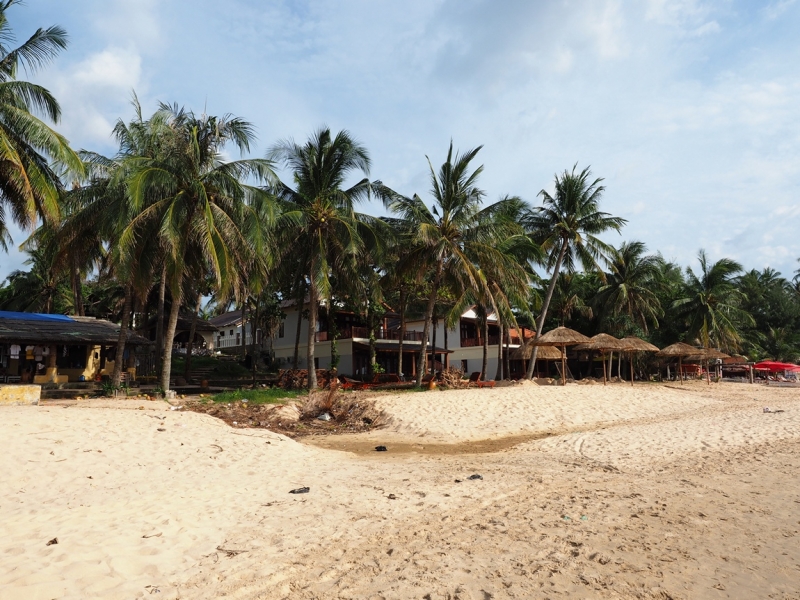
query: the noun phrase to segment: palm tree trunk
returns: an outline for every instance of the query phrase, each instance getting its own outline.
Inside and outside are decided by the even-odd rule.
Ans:
[[[180,283],[173,289],[171,289],[172,301],[167,328],[165,334],[163,355],[161,377],[161,387],[164,392],[169,391],[169,386],[171,371],[172,347],[176,331],[181,302],[180,291]]]
[[[437,297],[439,284],[443,267],[441,258],[437,264],[437,268],[432,287],[431,293],[426,311],[423,333],[416,377],[416,385],[421,386],[423,377],[426,371],[427,347],[428,336],[430,332],[430,327]]]
[[[376,325],[374,312],[370,304],[368,307],[367,318],[369,341],[369,346],[368,377],[370,379],[374,378],[375,374],[376,354],[376,340],[375,331]]]
[[[299,347],[301,334],[302,318],[303,307],[305,296],[305,290],[303,285],[299,286],[300,293],[297,299],[297,305],[298,309],[297,311],[298,317],[293,359],[293,369],[297,370],[299,365]]]
[[[81,274],[77,264],[77,257],[73,255],[73,263],[71,271],[71,279],[75,314],[79,316],[84,316],[84,312],[82,288]]]
[[[196,330],[202,299],[202,293],[198,293],[197,297],[196,306],[193,316],[188,339],[184,373],[184,377],[188,380],[190,375],[194,341]]]
[[[116,351],[114,370],[112,376],[112,384],[117,387],[120,385],[122,369],[124,360],[124,352],[127,339],[128,323],[130,316],[132,301],[132,293],[130,285],[125,286],[125,296]]]
[[[254,316],[251,320],[251,346],[250,351],[252,363],[252,382],[253,388],[254,390],[256,385],[257,361],[256,359],[257,355],[256,327],[259,322],[259,301],[260,295],[255,296],[255,305]],[[262,354],[259,350],[258,355]],[[262,332],[262,339],[263,337],[263,330]]]
[[[433,319],[432,348],[431,375],[434,375],[436,370],[436,364],[435,366],[436,358],[436,344],[437,340],[438,320],[435,316]]]
[[[313,274],[314,270],[314,265],[312,264],[309,289],[309,307],[307,355],[308,385],[308,390],[313,390],[317,388],[317,382],[315,362],[315,341],[317,318],[317,308],[318,297],[316,285]]]
[[[536,340],[541,336],[548,309],[559,273],[562,262],[568,246],[568,239],[564,237],[559,254],[547,292],[540,317],[537,325]],[[527,378],[532,380],[534,368],[538,353],[538,346],[534,346],[529,367],[528,366]]]
[[[503,332],[504,330],[502,322],[498,316],[499,335],[498,342],[498,362],[497,371],[495,377],[496,380],[501,381],[503,380]]]
[[[480,379],[485,381],[488,367],[488,333],[489,329],[488,320],[488,314],[487,310],[483,310],[483,347],[482,366]]]
[[[506,330],[505,347],[504,360],[504,370],[505,378],[511,379],[510,364],[510,328],[507,327]]]
[[[156,366],[159,370],[162,364],[164,333],[164,323],[165,301],[167,269],[166,262],[162,268],[159,292],[156,327]]]
[[[403,372],[403,352],[404,338],[406,326],[405,317],[406,305],[406,292],[402,287],[400,290],[400,300],[399,304],[400,312],[400,325],[398,345],[398,376],[402,376]]]
[[[245,363],[247,352],[246,325],[247,325],[246,321],[248,298],[247,290],[243,288],[242,293],[241,323],[242,333],[242,337],[241,339],[242,343],[241,360]]]

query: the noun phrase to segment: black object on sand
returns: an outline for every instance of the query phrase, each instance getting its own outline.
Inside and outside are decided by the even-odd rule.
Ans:
[[[383,452],[387,451],[387,447],[382,445],[374,447],[376,448],[374,449],[379,452]]]
[[[309,487],[302,487],[300,488],[294,489],[289,492],[289,493],[294,494],[300,494],[309,493],[310,489]]]
[[[470,480],[481,480],[484,478],[480,475],[478,474],[474,474],[470,476],[467,478]]]

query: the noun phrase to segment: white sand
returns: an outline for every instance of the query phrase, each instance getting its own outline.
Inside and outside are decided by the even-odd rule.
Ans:
[[[392,419],[388,429],[355,439],[388,440],[389,452],[358,455],[312,447],[263,430],[232,429],[210,416],[166,411],[163,404],[134,402],[99,407],[11,407],[0,410],[0,598],[38,599],[65,598],[519,598],[563,596],[609,598],[799,598],[800,589],[800,390],[729,384],[684,386],[612,386],[522,387],[397,395],[379,400]],[[557,434],[491,454],[392,454],[391,442],[442,443],[546,432]],[[289,495],[290,488],[311,486],[310,494]],[[763,414],[763,406],[785,412]],[[478,472],[483,480],[464,480]]]

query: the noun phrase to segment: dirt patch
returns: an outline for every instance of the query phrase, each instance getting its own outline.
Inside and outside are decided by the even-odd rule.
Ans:
[[[419,442],[384,442],[388,453],[392,455],[422,454],[427,455],[449,455],[484,454],[500,452],[511,448],[520,444],[547,438],[558,434],[554,432],[538,432],[540,433],[518,435],[492,439],[468,441],[451,444]],[[355,435],[339,435],[334,436],[306,439],[306,443],[320,448],[350,452],[361,455],[374,455],[378,457],[385,456],[375,450],[377,442],[375,438],[368,439]]]
[[[319,392],[304,402],[290,401],[284,404],[254,404],[239,401],[227,403],[219,403],[196,401],[186,401],[183,409],[210,415],[220,419],[235,428],[263,428],[295,438],[307,436],[328,436],[346,433],[361,433],[370,431],[382,426],[387,422],[383,412],[375,408],[375,400],[350,393],[330,395],[326,392]],[[330,420],[323,420],[319,418],[324,415],[330,416]]]

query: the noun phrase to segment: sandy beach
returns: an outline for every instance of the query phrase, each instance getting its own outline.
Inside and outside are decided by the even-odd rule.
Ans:
[[[372,433],[293,440],[263,429],[233,428],[208,415],[172,410],[160,401],[81,402],[69,406],[8,407],[0,411],[0,598],[29,600],[63,598],[257,599],[293,598],[452,599],[525,598],[800,598],[800,389],[698,382],[689,384],[543,387],[523,385],[493,389],[400,394],[377,399],[389,425]],[[289,490],[309,486],[307,494],[289,494]],[[387,445],[388,452],[374,452],[376,444]]]

